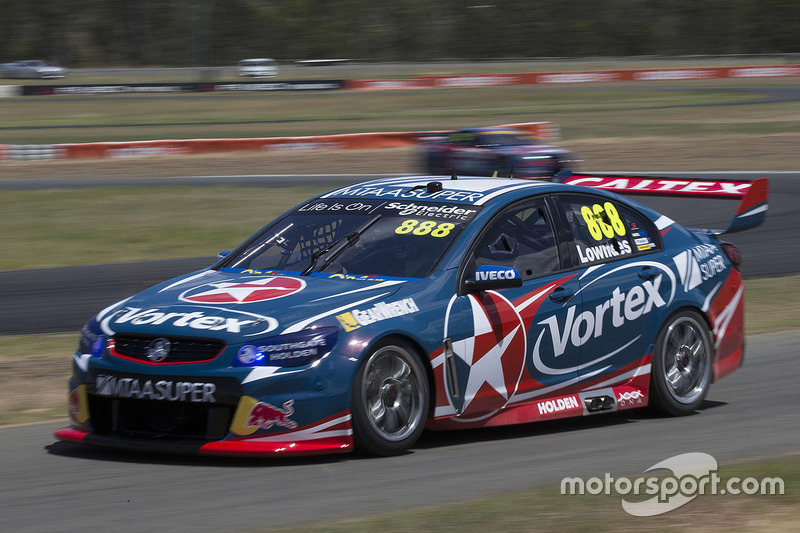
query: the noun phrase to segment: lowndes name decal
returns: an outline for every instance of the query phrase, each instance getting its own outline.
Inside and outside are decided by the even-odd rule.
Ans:
[[[581,263],[587,263],[605,259],[611,259],[623,255],[628,255],[633,253],[629,244],[625,239],[596,245],[583,247],[580,245],[576,245],[577,252]]]

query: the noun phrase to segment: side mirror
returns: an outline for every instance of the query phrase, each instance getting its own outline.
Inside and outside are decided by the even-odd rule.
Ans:
[[[218,262],[226,258],[231,252],[231,250],[226,250],[228,251],[224,251],[218,252],[218,253],[216,257],[216,262]]]
[[[494,289],[517,288],[522,286],[522,279],[518,270],[512,267],[508,267],[493,265],[481,265],[476,271],[473,278],[466,280],[465,284],[468,291],[473,292]]]

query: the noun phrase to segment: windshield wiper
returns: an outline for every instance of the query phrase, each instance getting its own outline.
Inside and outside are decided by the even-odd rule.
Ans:
[[[304,276],[310,274],[314,269],[319,258],[330,251],[339,244],[344,243],[322,264],[321,271],[331,263],[346,249],[357,242],[362,234],[382,218],[382,214],[378,214],[357,230],[312,253],[310,265],[300,274]]]
[[[290,223],[285,227],[248,252],[235,263],[231,266],[235,269],[252,257],[263,252],[276,244],[281,247],[284,251],[285,254],[287,250],[286,239],[281,235],[294,226],[294,223]]]

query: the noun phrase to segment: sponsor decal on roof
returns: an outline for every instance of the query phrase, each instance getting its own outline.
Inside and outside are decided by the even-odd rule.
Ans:
[[[467,209],[452,205],[448,205],[444,204],[440,205],[408,203],[402,202],[389,202],[384,209],[392,211],[396,211],[399,215],[404,216],[420,217],[442,219],[454,219],[466,221],[478,211],[474,209]]]
[[[387,184],[383,186],[355,185],[341,189],[336,191],[336,196],[347,197],[401,198],[407,199],[412,198],[431,200],[437,200],[449,202],[468,203],[474,203],[482,198],[485,195],[481,192],[458,190],[442,190],[431,193],[427,192],[425,188],[417,189],[412,189],[405,185],[400,186]]]

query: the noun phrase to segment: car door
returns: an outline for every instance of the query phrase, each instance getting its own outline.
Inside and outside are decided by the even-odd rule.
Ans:
[[[575,382],[578,378],[578,351],[566,343],[555,317],[580,311],[579,287],[574,274],[562,268],[562,256],[567,253],[553,223],[550,202],[545,196],[514,203],[493,217],[475,240],[461,267],[460,288],[450,305],[445,336],[445,379],[451,409],[465,420],[489,416],[504,407]],[[512,272],[519,272],[519,283],[493,289],[484,288],[474,289],[477,271],[482,269],[498,273],[497,279]]]
[[[561,329],[569,332],[569,344],[579,352],[578,374],[583,383],[604,383],[615,379],[624,381],[639,366],[646,364],[658,325],[674,291],[673,272],[657,259],[661,246],[660,236],[651,222],[643,215],[615,200],[589,194],[563,194],[556,197],[559,213],[570,234],[570,258],[576,270],[583,311],[565,317]]]

